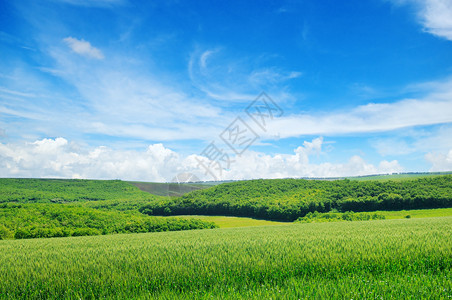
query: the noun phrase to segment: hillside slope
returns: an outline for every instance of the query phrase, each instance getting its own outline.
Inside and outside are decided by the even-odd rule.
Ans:
[[[0,179],[0,239],[12,239],[54,237],[124,233],[167,231],[212,228],[217,227],[213,223],[197,219],[167,218],[146,216],[140,213],[138,208],[153,201],[157,201],[159,197],[139,190],[138,188],[128,183],[117,180],[106,181],[98,180],[29,179]]]
[[[452,175],[441,176],[411,180],[395,181],[365,181],[337,180],[333,181],[293,179],[256,180],[227,183],[206,189],[192,192],[175,199],[158,199],[140,208],[141,212],[152,215],[186,215],[193,214],[242,216],[285,221],[291,221],[304,216],[309,212],[327,212],[333,209],[343,212],[348,211],[364,211],[439,208],[452,207]]]
[[[190,192],[193,191],[207,188],[217,184],[216,182],[208,183],[177,183],[173,182],[167,183],[143,182],[130,181],[131,184],[137,187],[141,190],[157,196],[163,196],[178,197]]]

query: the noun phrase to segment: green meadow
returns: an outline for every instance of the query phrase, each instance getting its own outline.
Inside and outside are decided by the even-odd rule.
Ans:
[[[263,180],[227,183],[207,187],[189,186],[179,189],[183,196],[166,197],[149,193],[128,182],[116,181],[12,179],[0,179],[0,299],[448,299],[452,297],[452,224],[451,191],[452,175],[396,181],[365,181]],[[164,193],[165,185],[152,184],[143,186],[155,193]],[[177,214],[178,211],[207,213]],[[350,212],[350,206],[358,209]]]
[[[327,223],[297,224],[187,231],[44,239],[0,241],[0,298],[5,299],[174,299],[178,298],[215,299],[384,299],[447,299],[452,295],[452,217]]]
[[[452,216],[452,208],[441,208],[437,209],[431,209],[413,210],[409,210],[387,211],[377,211],[374,213],[382,214],[387,219],[395,219],[408,218],[406,217],[412,218],[416,218],[437,217],[441,217]]]
[[[209,222],[216,224],[220,228],[246,227],[251,226],[261,226],[282,225],[286,225],[291,223],[287,222],[281,222],[250,218],[242,217],[220,216],[191,215],[182,215],[181,218],[193,218]],[[452,210],[451,213],[452,216]]]

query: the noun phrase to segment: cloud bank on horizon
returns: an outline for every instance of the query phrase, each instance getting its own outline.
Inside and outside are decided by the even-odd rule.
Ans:
[[[206,173],[198,169],[198,160],[209,160],[202,155],[190,155],[185,157],[159,144],[149,145],[145,151],[120,151],[101,146],[91,150],[83,149],[61,137],[54,139],[45,139],[21,145],[0,145],[0,153],[3,158],[3,164],[7,165],[7,173],[2,174],[8,177],[75,178],[116,179],[168,182],[179,173],[192,173],[199,178],[206,178]],[[219,179],[239,180],[253,178],[279,178],[298,177],[302,174],[308,177],[331,177],[394,173],[403,170],[397,161],[382,161],[376,166],[366,162],[359,156],[355,155],[346,162],[337,164],[328,163],[314,164],[310,162],[310,156],[322,154],[323,138],[316,138],[311,142],[307,142],[293,150],[293,154],[283,154],[271,155],[250,151],[245,152],[242,156],[236,158],[230,169],[222,171],[222,175]]]
[[[347,176],[412,171],[452,171],[452,0],[395,0],[376,2],[351,1],[324,6],[319,3],[293,2],[253,4],[238,2],[223,4],[152,3],[109,0],[84,1],[58,0],[39,3],[30,0],[12,3],[0,3],[0,9],[5,17],[0,20],[0,50],[3,58],[0,62],[0,177],[53,177],[169,181],[179,173],[190,172],[205,180],[213,179],[199,164],[215,165],[214,158],[201,155],[213,141],[225,152],[229,148],[220,135],[238,116],[256,132],[257,140],[239,156],[229,150],[230,162],[217,179],[232,179]],[[282,116],[269,120],[264,131],[255,125],[244,110],[262,91],[266,92],[284,112]]]

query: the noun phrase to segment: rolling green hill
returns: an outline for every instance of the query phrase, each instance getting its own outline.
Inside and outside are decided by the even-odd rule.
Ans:
[[[151,217],[140,213],[138,208],[153,201],[157,201],[159,197],[142,191],[128,183],[117,180],[106,181],[98,180],[27,179],[0,179],[0,239],[11,239],[73,236],[121,233],[130,233],[215,228],[216,226],[211,222],[193,219]]]
[[[154,195],[163,196],[178,197],[183,195],[192,191],[203,189],[219,184],[221,182],[197,183],[172,183],[174,182],[166,183],[142,182],[130,181],[131,184],[137,187],[141,190],[149,193]]]
[[[365,211],[440,208],[452,207],[452,175],[445,175],[410,180],[384,181],[379,180],[375,181],[336,180],[332,181],[322,180],[285,179],[265,180],[255,180],[226,183],[203,190],[194,191],[174,199],[157,199],[140,208],[141,212],[152,215],[225,215],[251,217],[271,220],[292,221],[311,212],[328,212],[334,209],[340,212],[351,211],[360,212]]]
[[[205,189],[214,186],[226,183],[237,182],[239,181],[216,181],[200,182],[172,183],[174,182],[166,183],[148,182],[132,181],[128,181],[137,187],[141,190],[151,194],[161,196],[180,197],[187,193],[197,190]],[[406,180],[410,180],[415,179],[448,175],[452,175],[452,172],[420,172],[418,173],[407,173],[393,174],[371,175],[361,176],[330,178],[301,178],[308,180],[326,180],[328,181],[350,179],[348,180],[366,181],[373,180],[384,181],[393,180],[391,181]]]
[[[204,188],[205,184],[179,184],[186,190],[179,190],[181,197],[158,196],[141,190],[131,183],[122,181],[42,179],[0,179],[0,238],[25,238],[107,234],[113,233],[175,230],[216,227],[212,222],[206,222],[191,218],[187,220],[167,218],[159,218],[154,216],[197,215],[247,217],[266,220],[293,221],[311,212],[327,213],[334,209],[338,212],[386,211],[409,209],[444,208],[452,207],[452,175],[424,177],[412,180],[383,180],[371,181],[345,180],[309,180],[295,179],[242,181],[225,183],[185,193],[191,189]],[[149,183],[144,185],[152,192],[156,193],[162,184]],[[238,220],[238,223],[255,224],[263,224],[257,221],[247,222]],[[223,220],[222,226],[228,226]]]

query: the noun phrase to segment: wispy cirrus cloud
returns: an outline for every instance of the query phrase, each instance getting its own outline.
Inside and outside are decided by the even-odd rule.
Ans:
[[[0,126],[8,132],[10,139],[62,136],[71,139],[90,139],[90,135],[112,138],[128,138],[148,141],[211,140],[234,117],[227,112],[224,112],[201,99],[188,94],[177,86],[166,84],[147,72],[142,72],[124,57],[112,56],[108,64],[99,63],[84,59],[75,59],[62,47],[57,45],[49,51],[55,63],[47,68],[39,68],[44,76],[28,68],[14,71],[22,80],[10,79],[14,83],[5,82],[6,88],[0,86]],[[48,82],[42,82],[42,78],[49,75],[59,79],[59,84],[48,90]],[[66,92],[71,91],[66,96],[61,93],[63,88]]]
[[[414,127],[398,131],[388,137],[388,136],[373,138],[369,140],[370,145],[382,156],[407,155],[414,153],[444,153],[452,149],[452,127],[450,123],[447,124],[435,125],[427,127]]]
[[[170,86],[152,75],[134,68],[136,64],[126,63],[124,57],[112,57],[112,63],[107,65],[98,65],[89,60],[74,61],[64,49],[57,48],[50,52],[55,64],[52,68],[52,75],[62,78],[66,83],[75,88],[83,102],[76,104],[84,109],[75,110],[68,104],[63,112],[61,101],[56,108],[52,105],[35,104],[35,100],[27,100],[34,92],[25,93],[19,89],[15,91],[0,89],[0,93],[4,98],[13,97],[21,101],[4,102],[0,109],[4,113],[30,119],[43,120],[50,117],[55,124],[65,124],[85,134],[102,134],[113,137],[127,137],[152,141],[189,140],[213,140],[237,115],[228,109],[228,103],[214,102],[192,95],[176,85]],[[452,79],[422,85],[421,89],[425,96],[414,99],[407,99],[389,103],[374,103],[353,107],[348,110],[337,111],[325,109],[305,113],[295,110],[285,112],[285,116],[270,122],[264,139],[299,137],[305,135],[325,135],[329,136],[378,132],[387,132],[403,128],[452,122]],[[240,99],[237,107],[241,110],[246,106],[246,102],[253,101],[261,90],[256,88],[256,93],[248,89],[233,90],[234,83],[220,77],[214,86],[211,82],[208,87],[226,86],[226,89],[208,90],[206,97],[228,100]],[[213,59],[218,52],[207,50],[190,60],[198,70],[204,65],[208,72],[217,65]],[[254,71],[243,75],[245,82],[261,77],[271,77],[285,76],[291,78],[301,75],[296,73]],[[268,94],[276,101],[281,102],[281,91]],[[201,86],[205,86],[200,77],[192,77],[199,80]],[[46,136],[58,136],[53,133]],[[227,88],[230,82],[232,88]]]
[[[294,114],[274,120],[269,126],[269,135],[273,134],[280,133],[282,138],[306,135],[331,135],[354,134],[376,132],[387,132],[403,128],[448,123],[452,122],[452,79],[450,81],[441,85],[441,90],[433,90],[427,95],[418,99],[406,99],[391,103],[369,103],[365,105],[358,106],[346,111],[335,111],[300,114]]]
[[[241,102],[252,101],[263,90],[274,94],[278,100],[283,100],[288,97],[288,93],[285,92],[288,81],[300,77],[303,72],[295,71],[287,71],[280,68],[267,65],[261,66],[259,62],[260,57],[244,57],[238,58],[229,54],[227,49],[218,47],[216,48],[193,52],[190,58],[188,66],[189,77],[194,86],[195,86],[209,97],[218,100],[232,102]]]
[[[265,86],[269,84],[276,84],[282,82],[302,76],[302,72],[293,71],[289,72],[283,72],[279,71],[274,68],[267,68],[265,69],[260,69],[252,72],[249,76],[249,82],[256,86],[260,85],[261,86]]]
[[[62,40],[71,48],[71,50],[74,52],[80,55],[92,58],[99,59],[104,59],[104,56],[102,52],[97,48],[92,46],[89,42],[82,39],[81,40],[71,37],[67,37]]]
[[[154,141],[198,139],[207,139],[214,135],[220,130],[219,126],[227,123],[229,114],[208,103],[203,99],[189,94],[173,82],[168,83],[154,75],[155,72],[144,71],[139,67],[147,62],[138,57],[135,61],[131,61],[128,57],[118,54],[111,57],[108,64],[96,64],[89,60],[75,61],[62,49],[55,47],[50,53],[55,62],[52,74],[61,78],[76,90],[90,112],[90,116],[84,118],[84,122],[78,122],[78,127],[87,133],[103,134],[118,137],[129,137]]]

